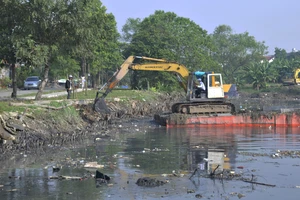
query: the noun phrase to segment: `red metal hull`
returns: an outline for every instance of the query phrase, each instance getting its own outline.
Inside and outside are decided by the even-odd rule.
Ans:
[[[181,126],[193,126],[197,125],[214,126],[260,126],[283,127],[300,127],[300,115],[295,113],[284,113],[286,114],[263,115],[254,117],[247,115],[241,115],[219,116],[209,116],[191,115],[173,114],[156,116],[155,118],[160,124],[168,127]]]

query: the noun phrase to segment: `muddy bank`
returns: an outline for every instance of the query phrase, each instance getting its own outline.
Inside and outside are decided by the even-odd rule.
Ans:
[[[84,140],[89,140],[93,141],[97,138],[108,138],[125,124],[137,119],[149,118],[149,123],[151,123],[154,114],[158,112],[162,112],[170,110],[171,105],[176,99],[180,99],[180,96],[165,94],[158,96],[158,100],[154,102],[140,101],[135,100],[127,101],[107,101],[107,105],[114,111],[109,115],[96,113],[92,108],[92,103],[85,105],[78,104],[73,106],[67,106],[59,110],[49,109],[45,106],[40,108],[40,112],[34,112],[29,108],[23,113],[13,112],[2,113],[3,123],[0,130],[2,139],[0,146],[0,160],[5,159],[10,156],[22,152],[36,152],[43,148],[50,148],[80,144]],[[22,127],[18,129],[7,125],[11,123],[16,127]]]

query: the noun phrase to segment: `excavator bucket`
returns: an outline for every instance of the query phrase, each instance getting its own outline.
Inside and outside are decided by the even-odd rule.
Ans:
[[[106,114],[110,114],[111,111],[110,110],[107,106],[105,101],[103,97],[98,98],[97,96],[94,101],[94,103],[93,108],[96,112]]]
[[[107,106],[104,100],[104,99],[111,91],[124,76],[128,73],[129,67],[133,62],[135,58],[135,56],[129,56],[124,62],[121,66],[122,67],[113,74],[113,75],[107,82],[97,93],[96,98],[95,98],[93,107],[94,111],[101,113],[109,114],[111,112],[109,108]],[[101,93],[100,90],[101,90],[106,86],[108,87],[101,97],[98,97],[99,93]]]

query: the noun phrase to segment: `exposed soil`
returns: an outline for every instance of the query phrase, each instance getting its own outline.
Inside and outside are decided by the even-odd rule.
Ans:
[[[155,113],[169,111],[172,104],[175,100],[180,98],[180,94],[176,96],[168,94],[158,96],[159,100],[155,102],[137,101],[133,100],[128,102],[107,102],[107,105],[114,111],[110,114],[101,114],[94,111],[91,104],[85,105],[76,105],[76,109],[78,110],[80,117],[74,119],[72,118],[66,119],[67,123],[61,123],[50,116],[50,112],[57,112],[43,107],[44,113],[38,116],[33,116],[29,113],[24,114],[20,113],[7,113],[1,114],[7,123],[11,120],[19,120],[24,127],[24,131],[15,131],[17,141],[2,140],[0,146],[0,161],[14,154],[21,152],[34,152],[45,147],[51,147],[78,144],[87,139],[93,140],[100,137],[106,138],[115,132],[119,128],[120,124],[126,123],[133,119],[149,117],[147,118],[151,119]]]

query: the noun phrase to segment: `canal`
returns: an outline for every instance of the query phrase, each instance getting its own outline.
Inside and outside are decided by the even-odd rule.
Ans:
[[[289,199],[299,199],[300,193],[300,128],[246,127],[196,127],[167,129],[153,125],[141,126],[137,122],[132,124],[130,128],[122,127],[113,137],[105,138],[95,138],[95,141],[84,141],[81,146],[54,147],[50,150],[39,150],[35,152],[24,152],[2,163],[0,170],[0,200],[7,200],[20,199],[25,200],[39,199],[43,200],[64,199],[80,200],[121,199],[236,199],[270,199],[274,200]],[[112,179],[107,183],[100,183],[93,178],[96,169],[84,167],[90,162],[97,162],[99,171]],[[144,177],[162,181],[166,184],[155,187],[141,187],[136,184],[137,180]],[[233,174],[238,178],[227,179],[218,177],[212,178],[206,175],[214,171],[219,174],[227,172]],[[55,179],[60,176],[69,177],[80,177],[80,180],[62,179]],[[250,180],[258,184],[249,183],[242,180]]]

